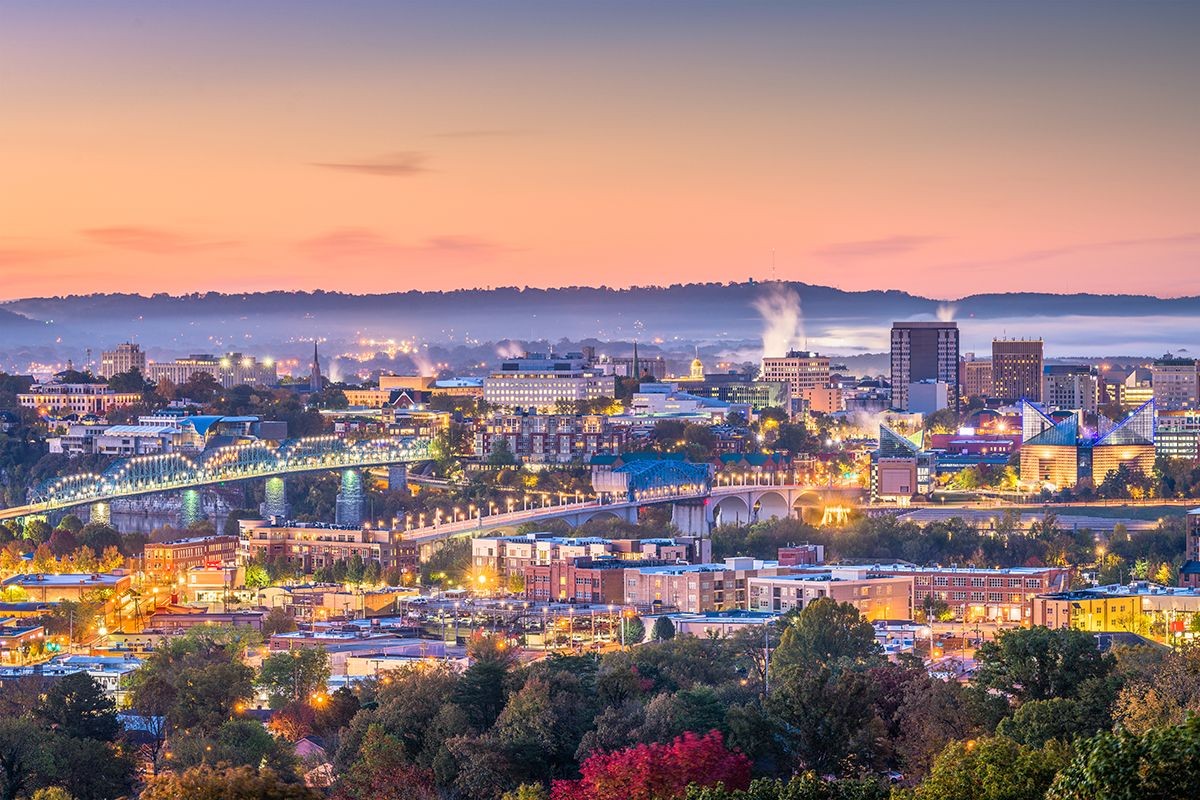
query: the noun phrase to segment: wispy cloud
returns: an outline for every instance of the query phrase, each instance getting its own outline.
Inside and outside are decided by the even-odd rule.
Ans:
[[[232,241],[211,240],[164,229],[142,226],[112,226],[108,227],[87,229],[80,231],[84,236],[94,242],[114,248],[155,255],[174,254],[207,250],[231,246],[237,243]]]
[[[421,257],[451,259],[474,259],[489,258],[510,249],[478,237],[454,234],[435,235],[414,243],[396,241],[371,229],[358,227],[347,227],[333,230],[299,243],[298,248],[310,257],[325,261],[367,258],[402,258],[407,260]]]
[[[1150,237],[1132,238],[1070,244],[1056,247],[1025,250],[1011,255],[993,259],[975,260],[942,265],[941,269],[983,269],[1034,264],[1073,255],[1098,253],[1131,249],[1154,247],[1189,246],[1200,245],[1200,233],[1188,233],[1161,237]]]
[[[432,171],[426,166],[427,156],[418,152],[406,151],[386,154],[377,157],[353,161],[339,162],[312,162],[313,166],[334,170],[385,177],[409,177]]]
[[[823,258],[840,259],[875,258],[905,254],[939,241],[943,237],[911,235],[896,235],[882,238],[834,243],[813,251],[813,255]]]
[[[72,255],[72,251],[62,250],[21,247],[0,245],[0,267],[15,266],[32,266],[46,262],[68,257]]]
[[[448,138],[452,139],[459,138],[502,138],[524,136],[530,134],[531,130],[515,128],[479,128],[477,129],[463,129],[443,131],[432,135],[437,138]]]

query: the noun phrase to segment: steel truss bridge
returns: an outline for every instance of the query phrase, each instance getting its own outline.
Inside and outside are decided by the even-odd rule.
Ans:
[[[159,492],[195,488],[228,482],[318,471],[376,467],[430,459],[430,440],[418,438],[377,438],[349,440],[333,436],[320,436],[288,440],[278,443],[259,441],[235,444],[197,453],[173,453],[135,456],[116,461],[101,474],[88,473],[63,476],[43,483],[31,491],[28,505],[0,509],[0,519],[20,518],[78,506]]]

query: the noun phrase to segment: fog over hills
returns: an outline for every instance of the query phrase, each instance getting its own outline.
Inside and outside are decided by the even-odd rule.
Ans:
[[[584,342],[641,342],[644,350],[681,358],[698,346],[706,359],[757,360],[766,341],[769,351],[802,346],[845,357],[885,352],[892,320],[955,319],[963,330],[963,350],[987,353],[993,336],[1042,336],[1049,356],[1157,355],[1169,351],[1200,352],[1200,297],[1165,299],[1148,296],[1032,293],[975,295],[948,302],[899,291],[852,292],[809,284],[748,282],[620,289],[579,287],[549,289],[507,288],[358,295],[324,292],[209,293],[180,296],[119,294],[30,298],[0,303],[0,367],[23,370],[29,363],[83,362],[88,347],[97,359],[99,350],[125,340],[137,341],[157,360],[195,352],[237,351],[305,360],[315,338],[331,353],[358,353],[362,362],[377,341],[409,341],[435,361],[480,362],[500,350]]]

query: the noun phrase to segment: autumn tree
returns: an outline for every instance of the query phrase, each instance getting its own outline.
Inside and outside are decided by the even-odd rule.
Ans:
[[[551,800],[669,800],[683,797],[690,785],[709,786],[720,784],[730,789],[745,789],[750,783],[750,761],[744,754],[726,749],[721,733],[713,731],[703,736],[687,733],[668,744],[658,743],[644,744],[609,753],[598,753],[588,757],[580,766],[580,780],[557,780],[552,783]]]

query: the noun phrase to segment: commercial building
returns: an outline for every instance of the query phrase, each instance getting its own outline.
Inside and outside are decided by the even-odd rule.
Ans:
[[[239,538],[232,536],[208,536],[187,538],[164,542],[147,542],[144,547],[143,560],[143,570],[153,576],[160,579],[177,577],[195,567],[232,565],[236,562],[239,548]]]
[[[803,389],[802,398],[809,413],[830,414],[835,414],[845,410],[845,403],[842,388],[833,386]]]
[[[1156,455],[1165,457],[1192,460],[1200,460],[1200,410],[1185,410],[1169,411],[1157,410],[1157,427],[1155,441]]]
[[[1193,359],[1163,358],[1154,362],[1151,367],[1151,381],[1156,408],[1169,411],[1195,409],[1199,408],[1198,397],[1200,393],[1200,374],[1198,374],[1197,362]]]
[[[477,456],[486,459],[502,440],[506,443],[510,452],[522,463],[559,463],[582,462],[600,453],[617,453],[630,437],[629,427],[612,424],[607,417],[600,415],[560,415],[517,412],[490,416],[475,426],[474,451]]]
[[[716,424],[724,421],[728,414],[734,412],[741,414],[748,419],[751,413],[749,405],[733,405],[723,401],[691,394],[680,390],[674,384],[654,383],[643,383],[630,399],[627,413],[612,417],[615,422],[638,422],[651,417],[653,422],[662,419],[677,419],[683,421],[693,421],[705,424]]]
[[[376,560],[383,569],[391,567],[415,567],[418,557],[417,545],[404,541],[401,530],[375,529],[319,523],[290,522],[279,524],[257,520],[242,520],[240,526],[239,560],[243,563],[251,559],[265,560],[282,558],[306,574],[358,556],[367,561]]]
[[[44,603],[57,603],[67,600],[78,602],[92,592],[99,591],[111,592],[112,596],[118,596],[127,591],[132,585],[132,576],[122,570],[108,573],[72,573],[54,574],[38,573],[18,574],[5,579],[0,585],[6,588],[18,588],[24,590],[30,601]]]
[[[976,359],[974,353],[966,353],[960,363],[960,392],[964,398],[981,397],[987,398],[993,396],[993,386],[992,361],[984,359]]]
[[[34,652],[39,651],[45,639],[45,631],[44,626],[30,623],[19,623],[13,618],[0,618],[0,665],[18,665],[26,662]]]
[[[104,383],[88,384],[68,384],[52,382],[32,385],[28,391],[17,395],[19,406],[33,410],[42,416],[62,416],[70,414],[103,416],[110,409],[134,405],[143,399],[139,393],[111,391]]]
[[[1124,407],[1135,407],[1140,406],[1155,398],[1151,370],[1143,368],[1138,368],[1133,370],[1115,386],[1115,400]]]
[[[1097,633],[1110,632],[1132,633],[1172,643],[1194,639],[1193,621],[1200,615],[1200,590],[1193,588],[1169,587],[1143,581],[1135,581],[1128,584],[1116,584],[1052,593],[1034,598],[1032,624],[1055,628],[1070,628]]]
[[[269,358],[259,361],[254,357],[235,352],[218,357],[211,354],[195,354],[168,362],[149,362],[146,368],[147,377],[154,382],[165,380],[177,385],[185,384],[194,374],[203,373],[211,375],[222,387],[229,388],[239,385],[246,385],[264,387],[277,385],[278,377],[274,360]]]
[[[625,378],[648,378],[661,381],[667,377],[667,365],[662,356],[655,356],[651,357],[623,356],[617,357],[602,355],[593,364],[602,374]]]
[[[747,406],[754,412],[758,412],[768,407],[790,409],[791,399],[790,384],[786,381],[757,380],[740,373],[707,374],[700,380],[679,380],[679,384],[687,394],[697,397],[713,399],[735,406]]]
[[[778,548],[777,553],[778,562],[780,566],[809,566],[822,564],[824,560],[824,545],[804,544],[806,545],[790,545]]]
[[[1156,419],[1153,399],[1131,413],[1118,424],[1100,415],[1095,432],[1083,429],[1079,413],[1068,413],[1052,416],[1035,404],[1027,402],[1022,404],[1023,442],[1020,453],[1021,483],[1027,486],[1057,489],[1074,486],[1080,479],[1088,478],[1097,486],[1111,473],[1123,466],[1145,475],[1151,474],[1155,456]]]
[[[879,446],[871,455],[871,493],[873,498],[905,503],[915,495],[927,494],[931,491],[936,473],[937,458],[935,454],[924,447],[924,433],[919,431],[908,436],[882,424],[879,429]]]
[[[748,608],[753,611],[784,613],[794,609],[803,609],[815,600],[826,598],[853,605],[869,621],[880,619],[912,619],[914,582],[912,577],[883,575],[864,568],[847,568],[835,567],[823,572],[807,571],[795,574],[750,577],[747,581],[749,603]]]
[[[483,536],[472,539],[472,569],[486,576],[495,575],[501,581],[506,581],[512,574],[524,575],[527,567],[569,563],[579,559],[598,561],[608,558],[630,561],[650,561],[704,563],[711,558],[711,542],[707,539],[683,536],[674,538],[632,539],[608,539],[600,537],[579,537],[561,536],[545,533],[531,533],[505,536]]]
[[[786,355],[779,357],[764,357],[762,364],[762,378],[767,381],[787,383],[792,397],[801,398],[806,390],[826,388],[830,381],[830,359],[808,351],[789,351]]]
[[[592,367],[581,354],[569,354],[561,357],[535,353],[502,362],[497,371],[484,380],[483,399],[491,405],[502,408],[553,412],[559,403],[575,403],[614,397],[616,392],[616,378],[611,375],[604,375]]]
[[[100,363],[99,376],[106,378],[110,378],[118,374],[128,373],[135,368],[145,376],[147,363],[146,355],[138,344],[127,342],[119,344],[114,350],[102,351]]]
[[[1180,586],[1200,589],[1200,508],[1189,511],[1186,517],[1187,531],[1185,542],[1185,560],[1180,570]]]
[[[917,413],[925,415],[931,415],[943,409],[950,407],[950,386],[944,382],[930,379],[908,384],[907,388],[908,404],[907,410],[911,413]]]
[[[620,604],[624,602],[624,576],[626,568],[664,565],[665,561],[650,559],[633,561],[609,557],[603,558],[585,558],[564,561],[560,560],[545,564],[532,564],[525,566],[523,571],[524,595],[527,599],[546,602],[563,601],[590,604]]]
[[[992,370],[993,396],[1012,402],[1024,399],[1039,403],[1042,399],[1043,345],[1042,339],[997,339],[992,342]]]
[[[1099,395],[1099,378],[1096,368],[1088,365],[1047,365],[1043,369],[1041,398],[1044,406],[1051,409],[1080,410],[1089,416],[1098,413]]]
[[[113,656],[72,654],[57,656],[45,663],[6,667],[0,669],[0,684],[33,676],[52,682],[71,674],[86,673],[98,684],[101,689],[119,708],[126,705],[130,678],[142,665],[142,661],[129,655]]]
[[[728,558],[723,563],[695,564],[677,564],[626,569],[624,599],[626,605],[649,610],[671,610],[695,613],[748,608],[748,580],[761,575],[775,575],[786,573],[790,568],[780,568],[776,562],[766,562],[748,558]]]
[[[1025,567],[997,569],[949,566],[919,567],[908,563],[862,565],[858,568],[870,574],[910,578],[913,582],[913,609],[922,608],[930,595],[946,603],[957,619],[967,621],[996,621],[1029,623],[1033,614],[1033,600],[1037,595],[1062,590],[1069,586],[1070,569],[1055,567]]]
[[[955,322],[895,322],[891,330],[891,346],[890,353],[891,367],[892,407],[902,411],[909,411],[908,388],[910,384],[927,380],[944,382],[948,385],[949,405],[957,411],[959,404],[958,374],[960,357],[958,328]]]

